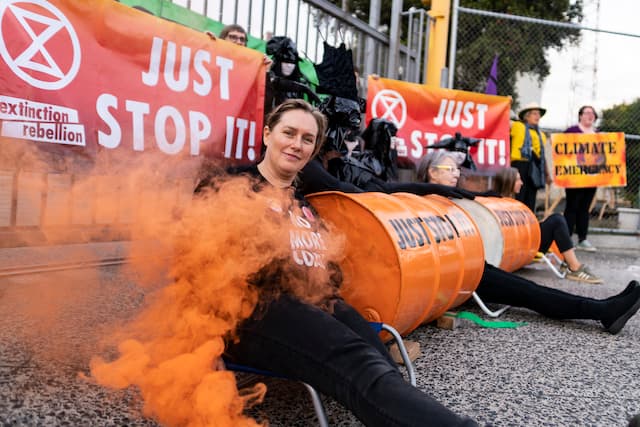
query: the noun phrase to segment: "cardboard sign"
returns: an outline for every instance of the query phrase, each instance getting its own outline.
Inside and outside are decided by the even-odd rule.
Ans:
[[[91,154],[99,150],[116,150],[132,154],[153,151],[169,156],[208,156],[240,162],[257,161],[260,149],[263,114],[265,70],[261,53],[220,40],[211,40],[207,35],[109,0],[76,1],[72,0],[3,0],[0,4],[0,135],[4,141],[19,140],[26,144],[43,144],[63,150],[71,146]]]
[[[479,170],[493,170],[510,165],[509,117],[511,98],[456,90],[444,89],[430,86],[387,79],[369,77],[368,84],[367,113],[367,122],[373,118],[382,118],[392,121],[398,128],[398,157],[415,164],[427,153],[427,147],[458,132],[463,136],[481,139],[480,143],[470,151]]]
[[[626,186],[626,150],[624,133],[594,133],[590,134],[578,133],[559,133],[551,135],[553,164],[552,171],[555,185],[566,188],[576,188],[606,186]]]

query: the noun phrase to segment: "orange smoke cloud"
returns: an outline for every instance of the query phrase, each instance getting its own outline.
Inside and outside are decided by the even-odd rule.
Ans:
[[[242,414],[245,406],[261,400],[267,388],[260,384],[251,389],[238,391],[234,375],[218,368],[227,341],[235,338],[237,324],[251,315],[260,295],[250,278],[275,260],[292,260],[292,218],[287,215],[291,194],[270,188],[254,193],[252,181],[246,178],[221,179],[217,190],[194,200],[192,194],[200,159],[123,155],[111,152],[83,154],[48,152],[28,142],[2,141],[8,147],[0,153],[0,167],[12,172],[17,192],[17,225],[33,220],[33,227],[24,233],[16,227],[17,246],[126,240],[131,248],[120,274],[142,286],[138,293],[130,289],[121,295],[111,276],[98,268],[87,269],[73,282],[56,283],[61,277],[47,274],[36,285],[10,288],[6,295],[26,303],[12,305],[12,316],[26,319],[22,339],[43,356],[55,355],[56,362],[73,359],[80,370],[91,355],[90,367],[92,380],[111,388],[137,387],[144,401],[144,414],[166,425],[254,426],[256,422]],[[310,303],[323,304],[336,290],[330,285],[338,281],[334,270],[320,267],[302,275],[294,274],[271,284],[268,292],[287,291]],[[91,246],[73,245],[73,251],[65,247],[66,263],[98,259]],[[322,230],[324,259],[340,261],[335,255],[342,252],[342,242]],[[51,335],[52,330],[61,331],[49,348],[41,347],[39,336]],[[144,305],[123,299],[136,298],[146,293]],[[93,319],[90,329],[80,319],[84,316]],[[30,259],[15,261],[29,266]],[[117,350],[117,358],[106,356]]]
[[[168,285],[149,296],[147,305],[137,318],[117,334],[119,357],[111,363],[97,357],[91,361],[91,373],[97,382],[110,387],[121,388],[133,385],[139,387],[145,403],[144,413],[167,425],[214,425],[226,426],[255,425],[255,421],[241,415],[246,402],[261,401],[266,390],[263,384],[241,395],[236,387],[234,374],[215,369],[224,349],[225,339],[232,339],[237,324],[250,316],[258,300],[260,290],[249,283],[251,275],[274,260],[291,258],[290,221],[286,214],[290,196],[279,190],[268,188],[258,193],[252,191],[252,182],[246,178],[234,178],[222,181],[218,188],[193,201],[180,220],[172,224],[156,222],[158,235],[174,252],[174,260],[170,275],[174,280]],[[321,302],[333,294],[328,269],[319,269],[320,273],[297,283],[287,283],[287,290],[311,302]],[[144,224],[145,235],[154,229],[154,221]],[[330,250],[334,253],[341,246],[335,245]],[[147,261],[143,268],[150,268]]]

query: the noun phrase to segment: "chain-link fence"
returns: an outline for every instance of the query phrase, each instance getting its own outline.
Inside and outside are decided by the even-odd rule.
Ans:
[[[593,105],[598,113],[597,127],[602,131],[626,133],[627,187],[599,188],[592,210],[592,227],[617,228],[618,207],[639,207],[640,161],[640,86],[626,83],[633,81],[630,73],[637,68],[632,55],[614,55],[609,46],[625,46],[622,51],[631,53],[640,48],[640,36],[570,24],[496,13],[459,7],[457,11],[458,20],[452,23],[456,36],[455,50],[450,62],[453,71],[450,76],[452,88],[484,93],[494,58],[498,57],[498,72],[497,81],[498,95],[513,97],[513,115],[523,106],[533,100],[548,110],[540,123],[546,133],[561,132],[578,122],[578,110],[583,105]],[[546,195],[551,201],[562,201],[564,190],[553,187],[551,193]],[[609,80],[613,74],[618,81],[613,84]],[[557,210],[563,209],[561,202],[556,204]]]

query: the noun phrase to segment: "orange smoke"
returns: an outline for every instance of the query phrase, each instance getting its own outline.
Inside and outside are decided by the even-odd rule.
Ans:
[[[234,374],[216,369],[224,348],[224,339],[231,339],[239,322],[251,315],[258,299],[258,290],[247,282],[247,277],[275,259],[290,259],[291,251],[289,239],[290,220],[285,214],[290,199],[286,192],[269,188],[257,193],[251,190],[252,183],[246,178],[233,178],[222,182],[217,191],[209,191],[205,197],[195,199],[179,221],[172,224],[156,223],[158,235],[168,246],[173,242],[174,262],[170,273],[173,282],[149,296],[147,305],[137,318],[118,333],[120,357],[110,363],[96,357],[91,362],[91,373],[98,383],[111,387],[120,388],[135,385],[139,388],[145,403],[144,412],[164,424],[200,426],[210,425],[229,426],[256,425],[255,421],[242,416],[246,401],[261,401],[266,390],[263,384],[242,395],[237,391]],[[307,288],[308,282],[293,284],[288,290],[312,301],[321,301],[332,293],[327,269],[315,276],[311,287],[315,294],[296,290]],[[145,234],[154,229],[154,221],[144,224]]]
[[[144,400],[144,414],[166,425],[188,425],[251,426],[257,423],[243,415],[244,406],[263,399],[265,385],[238,392],[234,374],[217,368],[227,340],[235,339],[236,326],[253,312],[260,292],[246,279],[274,260],[291,260],[291,219],[287,214],[291,194],[270,188],[257,193],[252,190],[253,182],[246,178],[221,179],[218,189],[194,200],[192,194],[200,159],[147,155],[139,157],[129,153],[97,152],[94,159],[81,154],[40,150],[41,145],[2,140],[7,144],[0,154],[0,167],[11,172],[18,191],[17,225],[32,225],[27,232],[15,227],[16,246],[38,246],[67,243],[127,241],[131,247],[120,275],[141,285],[141,290],[121,292],[111,273],[95,268],[72,273],[38,275],[39,283],[10,287],[3,298],[19,302],[11,305],[11,317],[25,319],[19,338],[42,356],[66,363],[71,359],[80,370],[92,355],[90,366],[92,379],[111,388],[137,387]],[[310,303],[324,303],[335,291],[329,284],[336,279],[329,269],[314,269],[313,274],[287,276],[285,290]],[[66,246],[62,254],[54,254],[50,261],[70,263],[101,258],[104,254],[92,253],[93,245]],[[340,261],[334,255],[341,252],[341,240],[323,238],[325,259]],[[40,346],[40,337],[50,336],[56,332],[48,347]],[[146,293],[144,306],[137,309],[140,294]],[[131,310],[137,310],[130,322],[113,327],[132,315]],[[16,263],[29,266],[33,261],[27,258]],[[117,358],[105,356],[117,349]],[[106,342],[106,348],[97,345]]]

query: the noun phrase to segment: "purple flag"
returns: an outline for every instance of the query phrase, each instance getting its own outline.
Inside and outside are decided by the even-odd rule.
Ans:
[[[496,95],[498,94],[497,88],[498,68],[498,59],[499,55],[496,54],[493,61],[489,76],[487,80],[485,94]]]

